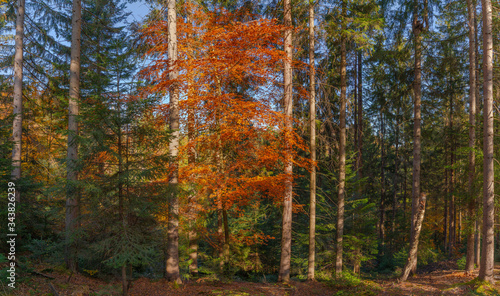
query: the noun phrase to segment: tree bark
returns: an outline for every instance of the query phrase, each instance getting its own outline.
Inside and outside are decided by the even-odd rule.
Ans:
[[[469,42],[469,144],[469,162],[468,183],[469,199],[467,216],[467,247],[465,273],[470,274],[474,268],[474,233],[475,209],[476,209],[474,184],[475,168],[475,150],[474,152],[476,138],[475,131],[476,121],[475,123],[476,111],[476,60],[475,49],[476,45],[475,34],[475,6],[472,0],[467,0],[468,18],[468,22],[469,30],[468,34]]]
[[[287,177],[284,196],[283,207],[282,233],[280,267],[278,281],[287,283],[290,279],[290,272],[292,233],[292,182],[293,172],[292,153],[289,138],[293,128],[292,121],[293,102],[292,99],[292,38],[292,21],[290,0],[284,0],[284,25],[286,26],[284,42],[284,46],[286,57],[284,64],[284,109],[286,118],[285,121],[285,167],[284,171]]]
[[[414,77],[414,130],[413,153],[413,165],[412,188],[412,218],[411,222],[412,236],[413,238],[413,231],[417,218],[417,212],[420,193],[420,177],[421,155],[421,54],[422,56],[421,48],[423,25],[419,20],[416,12],[417,8],[415,6],[415,12],[413,22],[413,32],[415,40],[415,54]],[[411,261],[416,265],[411,267],[412,272],[416,272],[417,259],[415,256],[415,260]]]
[[[316,113],[315,90],[315,67],[314,52],[315,48],[314,43],[314,4],[312,0],[310,0],[309,5],[309,58],[310,74],[309,72],[310,80],[310,93],[309,104],[310,108],[309,112],[310,124],[310,140],[311,160],[313,163],[311,167],[310,180],[310,194],[309,239],[308,275],[308,280],[315,280],[315,238],[316,216],[316,165],[314,164],[316,161]]]
[[[398,282],[403,282],[407,280],[411,270],[416,265],[418,247],[419,237],[421,230],[425,212],[426,194],[422,193],[417,205],[417,209],[416,214],[417,218],[414,225],[414,229],[412,229],[412,233],[410,241],[410,246],[409,255],[401,276]]]
[[[14,82],[13,113],[14,117],[13,124],[13,137],[12,166],[13,167],[11,175],[13,181],[20,179],[21,175],[22,133],[22,122],[23,118],[22,114],[23,110],[22,105],[22,92],[23,84],[22,86],[23,74],[23,48],[24,28],[25,6],[25,0],[18,0],[17,5],[16,27],[15,44],[14,71]],[[20,193],[19,188],[15,188],[15,201],[20,203]]]
[[[383,256],[385,247],[385,149],[384,145],[385,137],[385,125],[383,113],[383,109],[381,109],[380,114],[380,125],[381,135],[380,139],[381,143],[381,165],[380,169],[381,179],[380,200],[379,207],[379,239],[380,243],[379,252],[379,256]]]
[[[482,254],[479,274],[479,278],[494,284],[494,277],[493,273],[494,269],[494,161],[493,157],[494,145],[493,139],[494,135],[493,108],[493,52],[492,29],[492,9],[491,0],[482,0],[483,24],[483,72],[484,80],[483,85],[484,107],[483,113],[484,117],[484,132],[483,153],[484,157],[483,168],[483,237]]]
[[[343,33],[341,36],[341,62],[340,66],[341,68],[340,75],[341,82],[340,105],[340,127],[339,136],[340,140],[339,147],[339,174],[338,197],[337,229],[336,244],[336,255],[335,270],[336,276],[340,276],[342,272],[343,262],[343,240],[344,220],[345,186],[345,167],[346,151],[345,153],[346,145],[346,38]],[[342,7],[342,14],[346,16],[346,2],[343,0]]]
[[[168,22],[168,47],[169,69],[169,79],[174,81],[169,90],[170,104],[170,129],[172,132],[172,138],[169,144],[169,153],[171,158],[173,171],[169,181],[170,192],[169,193],[168,222],[166,270],[166,279],[180,284],[182,283],[179,270],[179,234],[178,230],[179,224],[179,208],[178,185],[178,162],[179,132],[179,92],[176,80],[178,76],[178,70],[176,65],[177,57],[177,28],[175,0],[168,0],[168,10],[167,14]]]
[[[78,178],[76,163],[78,159],[78,143],[77,139],[78,133],[78,123],[77,119],[79,112],[79,102],[80,65],[81,43],[81,0],[73,0],[72,25],[71,58],[70,69],[69,102],[68,113],[67,169],[67,188],[65,225],[66,229],[66,264],[68,269],[72,271],[76,271],[77,267],[76,255],[77,249],[75,241],[75,232],[78,226],[79,208],[79,195],[76,183]]]
[[[357,149],[358,149],[357,154],[357,158],[356,163],[358,178],[361,179],[362,177],[362,171],[363,163],[362,158],[363,136],[363,95],[362,72],[362,59],[363,57],[361,49],[358,53],[358,68],[357,72],[358,78],[358,95],[357,104],[358,102],[357,111],[358,112],[357,119],[358,121],[357,126],[358,130],[357,135],[357,144],[358,142]]]

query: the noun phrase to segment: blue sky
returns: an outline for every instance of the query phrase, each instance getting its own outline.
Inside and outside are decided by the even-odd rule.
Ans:
[[[144,18],[149,12],[149,5],[144,1],[139,0],[139,1],[131,3],[127,5],[127,9],[132,12],[132,14],[128,19],[129,22],[141,22]]]

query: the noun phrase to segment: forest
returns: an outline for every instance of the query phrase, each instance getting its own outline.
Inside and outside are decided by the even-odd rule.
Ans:
[[[496,183],[500,178],[500,109],[500,61],[494,53],[500,51],[500,1],[483,0],[73,0],[0,0],[0,231],[0,295],[469,295],[500,295],[500,200]],[[133,16],[140,9],[147,11],[144,17]]]

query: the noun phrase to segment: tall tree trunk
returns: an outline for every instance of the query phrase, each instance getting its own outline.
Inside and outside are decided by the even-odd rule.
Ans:
[[[474,7],[474,17],[475,43],[475,62],[476,66],[475,71],[475,89],[476,91],[475,96],[477,101],[479,99],[480,79],[479,50],[478,24],[477,11]],[[475,263],[479,268],[480,264],[481,239],[480,236],[481,231],[480,230],[481,219],[480,215],[476,215],[475,226],[474,245],[475,243],[475,254],[474,259]],[[476,194],[476,213],[479,212],[481,205],[481,196],[478,194]],[[476,114],[480,114],[480,104],[476,103]],[[480,141],[476,138],[476,142]]]
[[[286,118],[285,125],[285,169],[284,171],[287,176],[285,193],[284,194],[283,209],[282,232],[281,250],[280,267],[278,281],[288,282],[290,278],[290,274],[292,231],[292,181],[293,171],[292,154],[289,136],[293,128],[292,121],[293,102],[292,99],[292,67],[291,63],[292,59],[292,21],[290,0],[284,0],[284,25],[286,26],[284,42],[284,47],[286,55],[286,59],[284,63],[284,108]]]
[[[198,218],[198,214],[196,206],[198,201],[195,193],[190,196],[190,221],[190,228],[188,233],[189,247],[189,260],[190,258],[189,271],[192,276],[198,276],[198,235],[196,227],[197,223],[196,222]],[[189,109],[188,114],[188,142],[194,139],[194,113],[192,109]],[[196,160],[195,158],[194,147],[190,147],[188,151],[188,164],[194,164]]]
[[[399,121],[400,107],[398,106],[396,117],[395,138],[395,163],[394,186],[393,204],[392,213],[392,225],[391,229],[392,237],[392,247],[396,246],[395,245],[394,243],[396,228],[396,222],[397,200],[397,196],[398,190],[397,186],[399,177]]]
[[[179,130],[179,90],[176,82],[169,88],[170,106],[170,128],[172,135],[169,146],[169,154],[173,163],[173,171],[169,181],[170,192],[169,193],[168,222],[166,272],[166,280],[178,283],[182,283],[179,270],[179,207],[178,184],[178,162]],[[169,68],[169,80],[176,80],[178,76],[178,70],[175,65],[177,58],[177,43],[176,0],[168,0],[168,46]]]
[[[363,95],[362,72],[362,61],[363,59],[362,50],[359,50],[358,55],[358,68],[357,72],[358,78],[358,84],[357,113],[358,111],[357,120],[358,121],[357,126],[358,130],[357,135],[357,144],[358,142],[357,149],[358,149],[357,154],[356,164],[358,177],[360,180],[362,177],[362,168],[363,164],[362,159],[363,135]]]
[[[412,206],[411,237],[414,236],[413,232],[417,217],[418,204],[420,193],[420,177],[421,155],[421,61],[422,49],[421,49],[423,25],[418,19],[417,12],[417,8],[416,7],[413,22],[413,32],[415,40],[415,54],[414,77],[414,130],[413,153],[413,166],[412,189]],[[417,258],[411,261],[416,265],[410,267],[412,272],[416,274]]]
[[[399,281],[402,282],[406,281],[408,277],[413,266],[416,266],[417,255],[418,247],[419,237],[421,230],[425,212],[426,195],[423,192],[417,204],[418,207],[416,213],[417,218],[414,223],[415,228],[412,232],[412,235],[410,241],[410,246],[409,255],[407,261],[403,270],[402,275]]]
[[[384,254],[385,244],[385,149],[384,145],[385,135],[385,125],[383,113],[383,108],[380,111],[380,125],[381,135],[380,139],[381,143],[381,165],[380,169],[381,177],[380,200],[379,207],[379,239],[380,243],[379,252],[379,256],[382,256]]]
[[[449,178],[449,192],[450,196],[449,213],[449,256],[451,257],[454,255],[456,238],[456,209],[454,191],[454,167],[453,169],[455,158],[455,147],[453,129],[453,98],[454,97],[450,96],[450,104],[449,121],[450,155],[450,164],[451,168],[449,170],[450,177]]]
[[[313,163],[311,167],[310,180],[310,210],[309,233],[309,246],[308,269],[308,280],[315,280],[315,237],[316,215],[316,165],[314,164],[316,162],[316,113],[315,90],[315,67],[314,52],[315,48],[314,43],[314,4],[312,0],[310,0],[309,5],[309,52],[310,74],[309,72],[310,80],[310,95],[309,102],[310,110],[309,114],[310,122],[310,140],[311,160]]]
[[[493,125],[493,67],[493,52],[492,29],[492,9],[491,0],[482,0],[483,24],[483,72],[484,80],[483,85],[484,107],[483,113],[484,117],[484,132],[483,153],[484,157],[483,170],[483,239],[482,254],[479,275],[479,279],[494,283],[494,277],[493,273],[494,269],[494,162],[493,157],[494,145],[493,138],[494,134]]]
[[[475,211],[476,207],[474,182],[475,170],[475,150],[474,152],[476,138],[475,131],[476,121],[475,123],[476,111],[476,57],[475,50],[476,46],[475,25],[475,6],[472,0],[467,0],[468,18],[468,22],[469,30],[468,34],[469,42],[469,144],[469,148],[468,183],[469,201],[467,210],[467,247],[465,273],[470,274],[474,268],[474,243]]]
[[[344,220],[345,186],[345,167],[346,151],[345,153],[346,145],[346,38],[342,33],[341,40],[341,63],[340,65],[341,69],[340,74],[341,82],[340,105],[340,128],[339,135],[340,139],[339,148],[339,173],[338,196],[337,230],[336,245],[336,262],[335,267],[336,276],[340,276],[342,272],[343,262],[343,240]],[[346,16],[346,1],[343,1],[342,6],[342,14]]]
[[[13,124],[13,140],[14,144],[12,154],[12,167],[13,167],[11,175],[13,181],[20,179],[21,175],[22,127],[22,91],[23,69],[23,49],[24,27],[25,4],[25,0],[18,0],[17,5],[16,27],[15,44],[14,73],[14,87],[13,110],[14,117]],[[17,187],[15,193],[15,201],[20,203],[20,193]]]
[[[190,221],[190,225],[188,233],[189,249],[189,261],[190,259],[189,270],[190,274],[194,277],[198,277],[198,234],[197,230],[198,210],[197,206],[198,202],[196,193],[192,193],[189,198],[190,210],[189,208],[190,215],[189,219]],[[193,108],[189,107],[188,110],[188,134],[188,138],[187,140],[190,144],[195,138],[195,116]],[[196,163],[195,147],[194,145],[188,149],[188,164],[193,165]],[[191,83],[188,82],[188,96],[194,94],[194,90],[192,87]],[[191,23],[190,11],[187,11],[186,20],[187,23]],[[193,50],[190,47],[189,50]]]
[[[67,268],[73,271],[77,269],[76,255],[77,249],[75,241],[75,231],[78,226],[77,220],[79,216],[79,195],[76,183],[78,176],[76,165],[78,158],[78,144],[77,140],[78,132],[78,124],[77,119],[79,112],[79,107],[78,103],[79,99],[80,68],[81,40],[81,0],[73,0],[72,27],[71,55],[70,72],[69,98],[68,117],[67,167],[67,186],[66,209],[66,217],[65,221],[66,231],[66,262]]]

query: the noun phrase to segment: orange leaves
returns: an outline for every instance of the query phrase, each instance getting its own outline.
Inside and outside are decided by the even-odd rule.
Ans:
[[[148,54],[154,61],[140,73],[153,84],[146,91],[156,94],[166,94],[172,84],[178,84],[181,93],[179,102],[182,140],[179,155],[182,164],[179,168],[179,182],[186,184],[196,184],[197,196],[207,197],[213,209],[222,207],[234,214],[254,204],[259,198],[281,199],[288,176],[284,174],[285,150],[290,149],[297,166],[310,168],[308,161],[299,157],[298,152],[308,149],[295,131],[285,131],[284,126],[287,117],[276,109],[283,97],[281,73],[285,55],[281,49],[285,27],[272,20],[261,18],[242,9],[232,12],[220,9],[215,12],[206,11],[193,4],[186,3],[183,9],[183,17],[178,18],[178,59],[174,65],[180,72],[177,80],[168,79],[169,61],[167,55],[167,23],[162,21],[151,23],[143,31],[144,39],[149,46]],[[263,237],[250,240],[262,241]],[[195,156],[188,162],[189,155]]]

